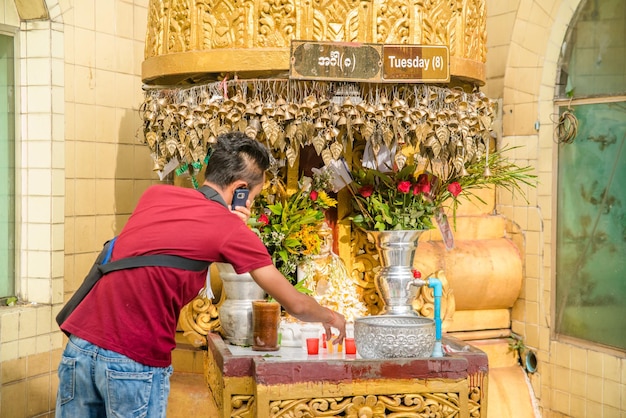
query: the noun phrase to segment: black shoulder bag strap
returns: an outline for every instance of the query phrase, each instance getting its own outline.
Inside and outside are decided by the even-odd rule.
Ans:
[[[120,259],[112,262],[108,263],[116,237],[105,243],[101,252],[81,285],[57,315],[56,320],[59,326],[66,320],[84,298],[91,290],[102,276],[110,272],[125,269],[152,266],[169,267],[192,271],[202,271],[208,268],[211,263],[179,256],[162,254],[130,257]],[[202,193],[207,199],[215,201],[226,207],[228,207],[219,193],[209,186],[203,186],[197,190]]]

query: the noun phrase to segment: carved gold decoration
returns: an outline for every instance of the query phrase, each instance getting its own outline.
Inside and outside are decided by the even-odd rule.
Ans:
[[[375,154],[385,147],[389,149],[397,147],[395,162],[402,165],[410,155],[422,164],[430,163],[461,173],[468,162],[483,158],[491,136],[491,129],[495,114],[495,104],[480,92],[468,93],[460,89],[418,84],[404,86],[355,84],[328,82],[297,82],[280,79],[220,82],[184,89],[147,89],[141,111],[143,122],[143,142],[151,149],[156,169],[160,170],[174,157],[182,164],[201,166],[209,146],[219,134],[233,130],[245,132],[268,145],[277,158],[294,166],[302,146],[312,145],[325,163],[338,159],[358,140],[363,140],[370,144]]]
[[[292,40],[405,44],[446,45],[450,48],[451,76],[484,84],[486,55],[486,0],[470,0],[455,2],[440,0],[393,1],[377,0],[364,2],[353,0],[314,1],[294,0],[247,2],[197,0],[150,0],[148,11],[148,23],[142,72],[144,82],[157,84],[190,83],[215,79],[220,73],[271,72],[277,73],[289,70],[289,48]]]
[[[207,345],[206,337],[208,333],[214,331],[219,332],[221,328],[218,309],[210,300],[202,296],[198,296],[194,300],[183,307],[179,317],[179,327],[183,330],[183,334],[190,342],[194,347],[201,347]]]
[[[231,404],[233,409],[230,417],[237,418],[255,418],[255,414],[254,401],[255,397],[252,395],[231,395]]]
[[[316,417],[339,416],[351,418],[369,417],[374,418],[383,418],[389,416],[406,416],[427,418],[435,416],[446,417],[460,417],[460,409],[459,394],[454,392],[442,393],[411,393],[392,395],[363,395],[344,397],[279,400],[270,402],[270,416],[303,416]]]

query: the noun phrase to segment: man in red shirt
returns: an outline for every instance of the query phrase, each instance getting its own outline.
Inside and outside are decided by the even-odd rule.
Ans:
[[[99,280],[61,327],[70,337],[59,366],[59,382],[56,417],[80,417],[129,416],[165,417],[171,372],[171,352],[175,347],[175,333],[180,309],[194,298],[205,283],[206,273],[165,267],[148,266],[111,272]],[[245,223],[250,214],[249,207],[255,196],[261,191],[269,161],[268,151],[262,144],[237,131],[219,136],[207,165],[205,185],[214,190],[218,196],[210,200],[197,190],[167,185],[155,185],[146,190],[116,241],[111,256],[111,261],[127,257],[160,254],[177,255],[197,260],[231,263],[237,273],[249,272],[257,283],[292,315],[302,321],[323,323],[327,335],[331,335],[330,326],[340,331],[335,343],[340,343],[345,335],[345,320],[342,315],[319,305],[313,298],[297,291],[275,267],[263,243]],[[246,207],[229,208],[236,188],[249,188],[249,197]]]

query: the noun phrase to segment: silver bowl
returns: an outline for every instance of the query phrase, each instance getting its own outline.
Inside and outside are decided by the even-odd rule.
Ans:
[[[433,319],[412,315],[380,315],[355,318],[354,329],[354,334],[357,350],[361,357],[366,359],[389,358],[405,358],[430,357],[434,348],[435,338],[435,323]]]

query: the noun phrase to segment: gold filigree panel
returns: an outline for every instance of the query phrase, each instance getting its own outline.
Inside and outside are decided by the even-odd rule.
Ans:
[[[325,417],[332,416],[354,418],[368,417],[375,418],[382,418],[390,416],[405,416],[425,418],[436,417],[451,417],[456,418],[461,417],[460,394],[452,392],[444,393],[426,393],[383,395],[363,395],[343,397],[303,399],[291,400],[278,400],[270,402],[270,415],[275,417],[282,416],[292,416]]]
[[[174,73],[215,73],[244,71],[244,60],[277,60],[271,65],[258,62],[259,69],[270,68],[283,71],[289,68],[289,55],[268,56],[263,49],[289,49],[291,40],[409,44],[446,45],[451,49],[452,75],[484,83],[484,64],[486,60],[486,23],[485,0],[447,1],[442,0],[394,1],[318,0],[240,1],[236,0],[151,0],[149,4],[145,54],[146,60],[179,53],[206,52],[212,58],[228,56],[219,53],[220,50],[245,49],[252,51],[251,55],[240,55],[238,59],[227,62],[199,56],[197,60],[184,61],[189,68],[175,68],[173,61],[163,67],[162,77]],[[144,80],[153,81],[159,70],[153,66],[144,72]],[[467,67],[455,63],[455,59],[460,62],[467,60],[474,64]]]

